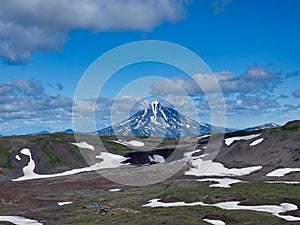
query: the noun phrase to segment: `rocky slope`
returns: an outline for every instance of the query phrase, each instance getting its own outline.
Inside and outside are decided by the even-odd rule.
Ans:
[[[36,163],[36,172],[47,174],[59,172],[75,168],[86,166],[87,164],[83,158],[78,148],[71,143],[76,141],[72,135],[67,135],[60,133],[55,134],[44,134],[33,136],[22,136],[0,137],[0,181],[7,178],[11,179],[23,175],[22,169],[29,161],[29,157],[20,153],[23,148],[29,148]]]
[[[253,139],[247,140],[235,141],[228,146],[224,144],[216,159],[216,160],[230,167],[243,167],[247,165],[256,165],[280,167],[300,167],[300,121],[292,121],[281,127],[264,130],[257,130],[253,132],[239,132],[228,134],[227,137],[245,136],[253,133],[261,135]],[[250,145],[256,140],[262,141],[255,145]]]

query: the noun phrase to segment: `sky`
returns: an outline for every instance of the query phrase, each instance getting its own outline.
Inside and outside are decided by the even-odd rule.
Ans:
[[[0,66],[0,134],[5,135],[31,133],[46,130],[52,132],[65,130],[72,127],[72,109],[78,110],[84,118],[86,112],[95,111],[97,127],[102,128],[112,123],[110,118],[114,101],[118,97],[120,103],[115,110],[119,121],[127,118],[129,111],[147,108],[150,101],[141,98],[145,95],[158,96],[173,104],[184,114],[188,114],[191,109],[187,107],[185,97],[175,92],[176,86],[182,88],[192,101],[200,121],[210,122],[210,110],[206,97],[184,72],[174,67],[156,62],[146,62],[128,66],[115,73],[104,86],[95,105],[88,99],[83,102],[74,101],[77,86],[88,68],[98,57],[121,45],[136,41],[157,40],[171,42],[187,48],[199,56],[211,70],[211,74],[193,74],[193,80],[204,85],[213,93],[215,89],[210,82],[212,75],[219,82],[226,105],[227,128],[244,128],[271,122],[283,124],[291,120],[299,119],[300,105],[300,0],[253,0],[249,1],[237,0],[130,0],[126,1],[114,0],[44,0],[10,1],[0,0],[0,57],[2,62]],[[135,83],[148,77],[153,77],[146,81],[145,85]],[[132,90],[130,94],[123,91],[129,86]],[[135,108],[128,107],[135,104]]]

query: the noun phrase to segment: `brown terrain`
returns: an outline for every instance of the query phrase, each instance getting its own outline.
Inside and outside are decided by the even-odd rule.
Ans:
[[[130,209],[139,210],[142,204],[146,204],[149,199],[161,196],[163,198],[173,195],[183,188],[190,190],[186,192],[180,191],[178,196],[168,199],[172,200],[189,200],[189,193],[194,193],[196,187],[208,191],[207,186],[199,182],[188,182],[202,177],[187,176],[183,173],[190,168],[187,163],[174,175],[162,183],[145,187],[132,187],[118,184],[105,178],[94,172],[87,172],[69,176],[45,179],[11,182],[12,179],[23,175],[22,169],[28,162],[29,158],[25,155],[19,162],[15,157],[23,147],[29,148],[36,163],[36,173],[43,174],[50,174],[72,169],[89,166],[81,152],[72,142],[76,142],[74,135],[59,133],[34,136],[0,137],[1,160],[0,177],[1,184],[0,189],[0,215],[20,215],[38,219],[46,224],[68,224],[68,218],[79,212],[84,212],[81,207],[100,201],[120,207],[124,205]],[[275,169],[287,167],[300,168],[300,156],[298,144],[300,140],[299,130],[300,121],[288,123],[285,127],[268,130],[249,132],[239,132],[228,134],[224,138],[261,133],[260,138],[264,138],[263,142],[255,146],[248,146],[254,140],[242,141],[235,141],[229,147],[223,143],[214,161],[220,162],[229,168],[237,167],[238,168],[260,165],[264,168],[246,176],[238,177],[238,179],[249,182],[250,188],[262,187],[261,195],[266,194],[265,190],[271,187],[262,182],[270,180],[300,181],[299,173],[295,172],[282,177],[266,177],[265,175]],[[198,148],[202,152],[195,153],[194,157],[209,152],[217,153],[213,150],[205,150],[209,138],[200,138],[197,145],[189,144],[190,139],[186,138],[171,156],[172,160],[166,159],[170,161],[182,159],[184,152],[190,152]],[[217,202],[221,200],[236,200],[253,202],[248,198],[253,195],[248,193],[246,198],[239,190],[239,186],[248,184],[239,184],[234,186],[237,190],[236,194],[217,195],[212,193],[199,196],[195,198],[208,202]],[[151,151],[161,152],[164,148],[169,151],[177,147],[178,139],[167,139],[153,149],[156,143],[155,139],[137,139],[146,143],[143,151],[147,154],[151,154]],[[115,137],[103,137],[102,142],[108,151],[116,154],[125,155],[136,150],[111,142]],[[49,216],[51,212],[56,213],[60,212],[56,202],[72,201],[76,203],[64,209],[65,214],[60,217],[65,222],[52,221]],[[278,196],[278,200],[275,196],[268,198],[270,203],[277,204],[285,200],[300,206],[299,198]],[[286,187],[286,196],[293,196],[300,192],[298,184]],[[98,137],[88,135],[84,135],[80,138],[86,140],[89,144],[97,146]],[[106,174],[117,174],[121,177],[127,174],[120,168],[110,170],[105,170]],[[122,187],[122,197],[114,198],[120,194],[113,195],[108,189]],[[96,146],[95,152],[89,151],[94,157],[101,149]],[[257,196],[257,202],[264,204],[264,197]],[[279,193],[283,184],[274,184]],[[83,217],[76,218],[71,224],[78,224],[74,221],[82,221]],[[221,213],[218,218],[231,221]],[[292,214],[300,217],[299,209]],[[185,192],[187,196],[182,199],[178,198]],[[140,170],[150,171],[145,165]],[[132,202],[132,206],[128,206],[128,202]],[[131,140],[130,136],[123,139]],[[133,156],[137,161],[139,156]],[[195,197],[190,197],[191,202]]]

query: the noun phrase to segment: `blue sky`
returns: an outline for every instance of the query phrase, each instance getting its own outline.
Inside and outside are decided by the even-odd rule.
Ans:
[[[88,66],[100,56],[111,49],[128,42],[144,40],[162,40],[176,43],[193,51],[204,60],[218,79],[223,90],[227,109],[227,127],[241,128],[271,122],[282,124],[290,120],[299,119],[300,105],[300,62],[299,58],[300,46],[300,2],[296,0],[266,0],[262,1],[222,0],[196,0],[192,1],[168,0],[156,1],[128,0],[125,5],[122,1],[112,0],[97,1],[93,0],[71,2],[67,0],[57,1],[25,1],[21,3],[16,0],[12,0],[0,9],[0,55],[2,62],[0,69],[1,76],[0,81],[0,134],[19,134],[46,129],[50,131],[63,130],[72,127],[71,120],[72,101],[77,85]],[[209,112],[204,103],[205,99],[202,95],[191,90],[186,76],[180,70],[156,63],[142,63],[125,68],[115,75],[102,92],[97,107],[101,109],[97,119],[100,128],[108,124],[111,106],[115,97],[123,87],[139,78],[158,75],[184,84],[196,105],[202,120],[206,120]],[[149,93],[162,93],[164,81],[157,80],[146,86]],[[134,96],[124,96],[124,108],[119,111],[126,111],[127,102],[139,101],[139,91],[143,90],[137,88]],[[204,76],[196,76],[202,82],[206,82]],[[84,105],[83,110],[90,108],[90,105]],[[126,117],[120,114],[120,120]],[[164,96],[167,100],[171,96]]]

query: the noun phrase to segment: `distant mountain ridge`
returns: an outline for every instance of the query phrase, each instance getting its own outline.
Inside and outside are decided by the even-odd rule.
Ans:
[[[174,138],[178,138],[182,136],[190,136],[205,135],[210,133],[212,129],[222,132],[222,128],[213,127],[213,126],[207,123],[199,123],[189,118],[182,115],[172,108],[162,106],[158,101],[154,101],[150,103],[150,108],[140,111],[135,114],[128,119],[120,123],[98,131],[98,136],[111,136],[115,135],[122,136],[142,136],[149,137],[147,136],[159,137]]]
[[[30,136],[34,136],[42,134],[49,134],[51,133],[45,130],[41,131],[34,133],[30,133],[26,135]]]
[[[272,129],[281,127],[282,126],[275,123],[268,123],[258,126],[247,128],[242,130],[245,131],[254,131],[266,129]]]
[[[63,131],[63,133],[70,134],[74,134],[75,133],[73,129],[67,129]]]

